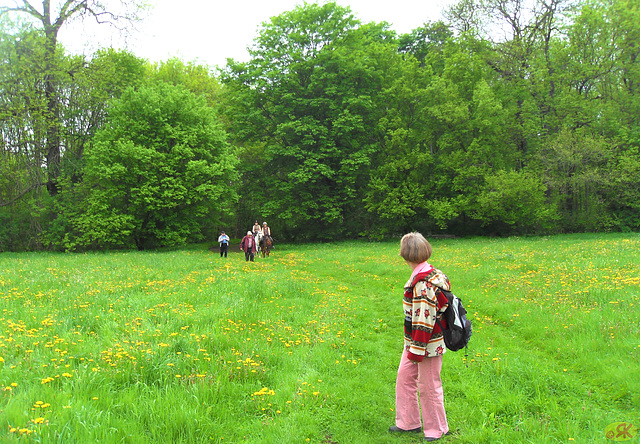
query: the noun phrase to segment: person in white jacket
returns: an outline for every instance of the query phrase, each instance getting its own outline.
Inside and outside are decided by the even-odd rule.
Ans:
[[[230,240],[229,236],[225,234],[225,230],[224,232],[223,230],[218,238],[218,240],[220,247],[220,257],[227,257],[227,253]]]

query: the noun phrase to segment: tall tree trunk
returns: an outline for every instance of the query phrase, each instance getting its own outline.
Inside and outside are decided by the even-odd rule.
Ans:
[[[47,105],[47,122],[45,152],[47,175],[46,187],[51,196],[58,194],[58,180],[60,173],[61,149],[60,124],[60,116],[58,92],[58,88],[56,74],[56,60],[57,36],[59,28],[57,23],[52,24],[50,5],[50,0],[43,0],[43,22],[45,33],[45,77],[44,82],[45,94]]]
[[[113,2],[105,2],[101,0],[65,0],[59,1],[41,0],[42,7],[41,11],[35,6],[36,0],[14,0],[14,6],[0,5],[0,17],[10,13],[26,14],[40,23],[45,36],[45,62],[44,93],[46,100],[46,120],[44,150],[37,155],[42,155],[47,175],[45,185],[50,195],[57,195],[59,188],[58,180],[61,173],[61,158],[64,153],[62,146],[62,124],[60,120],[61,109],[60,88],[60,76],[56,57],[58,33],[62,26],[69,20],[76,18],[93,18],[99,23],[109,23],[113,24],[122,19],[130,22],[138,19],[137,12],[145,8],[141,0],[121,0],[121,14],[107,9]],[[127,7],[131,7],[132,11],[127,11]],[[54,11],[52,16],[52,2]]]

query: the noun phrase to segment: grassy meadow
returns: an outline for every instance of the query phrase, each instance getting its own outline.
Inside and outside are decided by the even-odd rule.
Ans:
[[[172,251],[71,254],[28,253],[0,255],[0,442],[81,443],[383,443],[398,444],[422,442],[419,435],[395,436],[386,431],[394,421],[394,383],[402,345],[402,287],[411,272],[398,255],[398,241],[381,243],[350,242],[316,245],[278,245],[270,257],[248,264],[234,244],[226,260],[202,246]],[[468,351],[445,354],[443,373],[446,406],[451,433],[442,443],[607,443],[606,427],[616,422],[640,426],[640,234],[608,234],[498,239],[433,239],[434,253],[431,263],[445,272],[467,308],[475,330]],[[631,442],[640,442],[634,428],[626,425]]]

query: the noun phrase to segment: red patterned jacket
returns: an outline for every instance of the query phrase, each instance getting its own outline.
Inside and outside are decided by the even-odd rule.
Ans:
[[[436,316],[440,317],[448,305],[446,296],[442,293],[441,289],[450,291],[450,282],[445,274],[425,262],[417,267],[418,273],[412,276],[405,286],[403,301],[405,318],[404,327],[404,345],[408,352],[408,358],[413,361],[421,362],[424,357],[432,357],[446,353],[446,348],[440,327],[436,321]],[[446,321],[441,317],[442,326],[446,329]]]

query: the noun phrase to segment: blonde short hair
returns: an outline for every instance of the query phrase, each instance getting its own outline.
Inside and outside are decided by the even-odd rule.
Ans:
[[[411,232],[403,236],[401,240],[400,252],[400,256],[408,262],[419,263],[427,261],[431,256],[432,252],[432,248],[430,244],[423,236],[423,235],[417,232]]]

